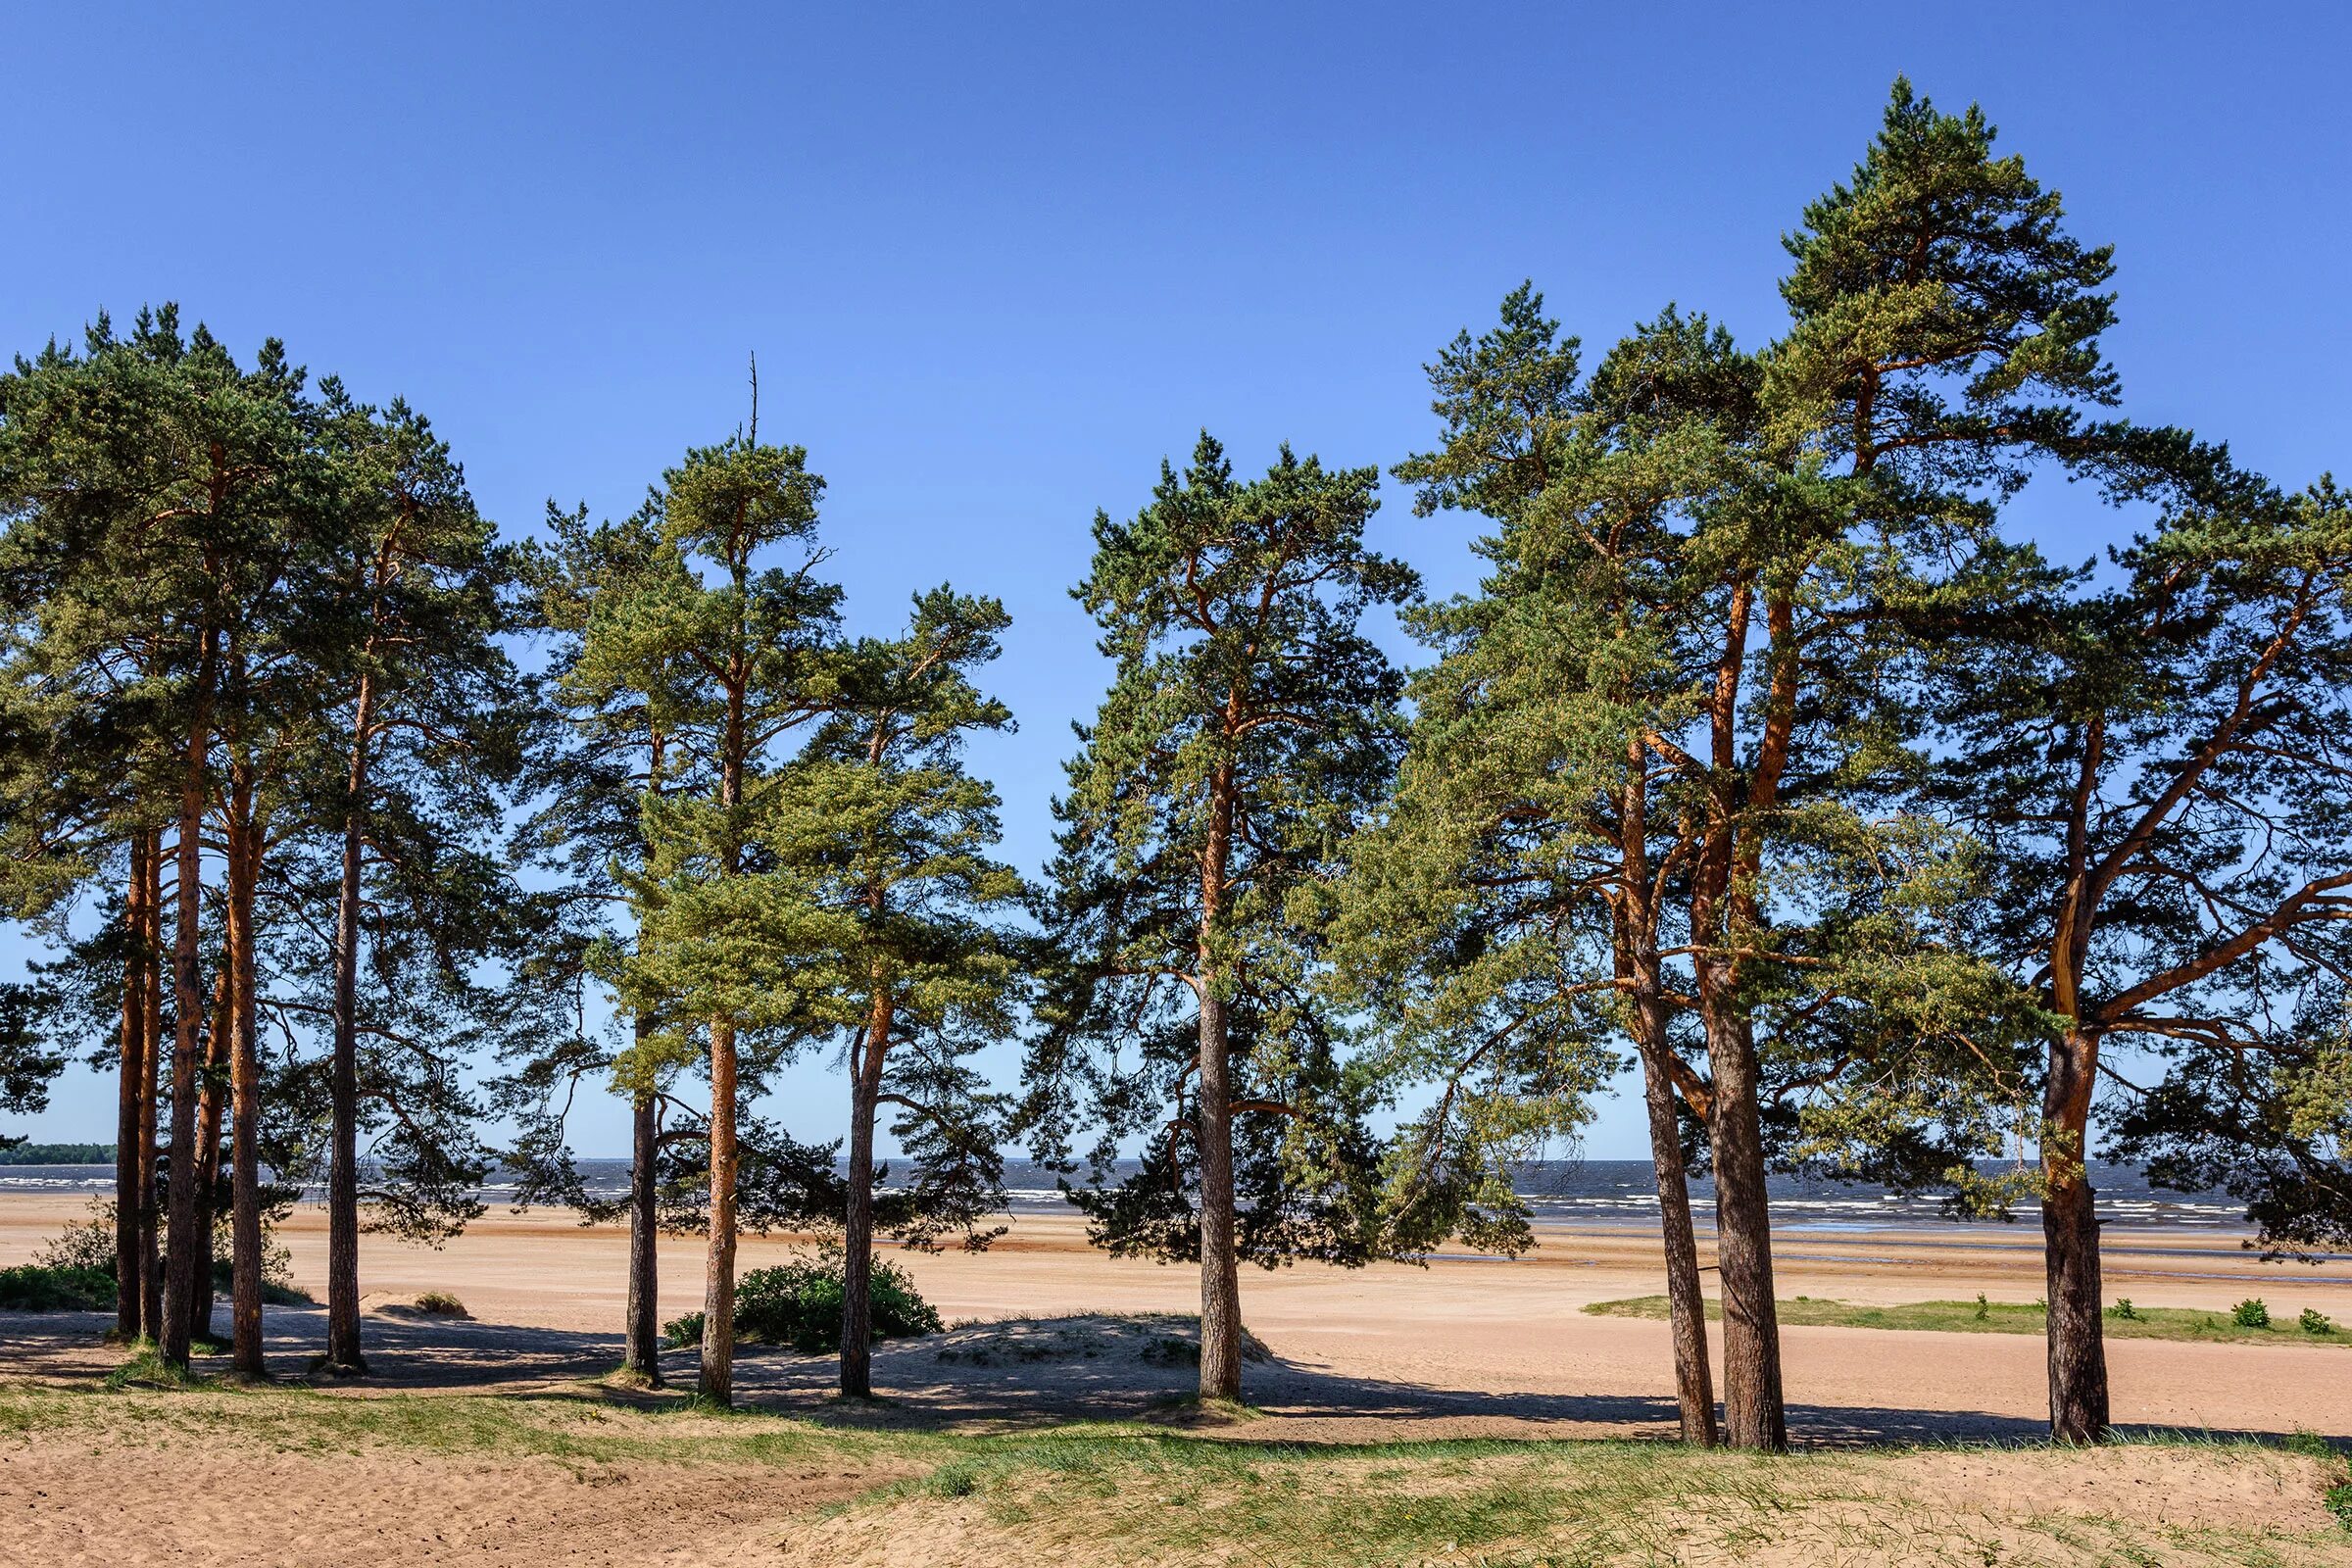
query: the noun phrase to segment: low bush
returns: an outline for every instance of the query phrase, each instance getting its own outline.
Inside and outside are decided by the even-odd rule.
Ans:
[[[2243,1299],[2231,1307],[2232,1320],[2236,1326],[2247,1328],[2267,1328],[2272,1325],[2267,1306],[2260,1298]]]
[[[112,1308],[116,1303],[116,1282],[112,1271],[38,1263],[0,1269],[0,1310],[36,1311],[95,1310]]]
[[[2109,1310],[2109,1315],[2116,1319],[2126,1321],[2136,1321],[2139,1315],[2129,1298],[2119,1298],[2115,1303]]]
[[[109,1306],[117,1265],[115,1224],[116,1206],[112,1199],[102,1197],[91,1200],[88,1219],[70,1223],[64,1231],[36,1249],[35,1263],[53,1269],[102,1273],[108,1279]],[[292,1283],[290,1250],[266,1226],[263,1247],[263,1300],[269,1304],[312,1304],[315,1298]],[[215,1216],[212,1271],[216,1292],[225,1297],[233,1288],[231,1216],[225,1213]]]
[[[470,1316],[461,1301],[452,1295],[440,1292],[426,1292],[416,1297],[413,1304],[417,1311],[432,1315],[466,1317]]]
[[[839,1249],[826,1249],[799,1256],[786,1264],[749,1272],[736,1284],[735,1330],[739,1342],[778,1345],[810,1353],[837,1350],[841,1342],[843,1260]],[[945,1328],[939,1313],[918,1294],[909,1275],[893,1261],[877,1257],[873,1265],[870,1290],[872,1338],[876,1341],[939,1333]],[[665,1341],[672,1348],[701,1344],[705,1316],[698,1310],[664,1324]]]
[[[2334,1325],[2328,1316],[2312,1308],[2305,1308],[2300,1312],[2299,1325],[2304,1334],[2318,1336],[2331,1335],[2334,1331]]]

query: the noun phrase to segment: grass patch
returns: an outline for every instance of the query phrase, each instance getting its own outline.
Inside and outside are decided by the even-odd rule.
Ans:
[[[1973,1564],[1979,1546],[1999,1549],[1988,1561],[2270,1562],[2312,1560],[2344,1540],[2321,1503],[2341,1460],[2226,1442],[2151,1443],[2102,1450],[1894,1449],[1770,1456],[1694,1450],[1664,1443],[1466,1441],[1333,1446],[1209,1439],[1144,1423],[1102,1423],[994,1437],[841,1428],[751,1410],[716,1417],[680,1404],[653,1412],[582,1397],[387,1395],[363,1399],[308,1390],[194,1387],[169,1397],[129,1385],[115,1393],[0,1384],[0,1440],[86,1442],[112,1433],[142,1446],[220,1452],[223,1443],[319,1455],[454,1455],[495,1487],[500,1464],[552,1460],[598,1484],[675,1488],[671,1467],[760,1466],[872,1476],[870,1491],[798,1526],[789,1564],[846,1559],[903,1532],[910,1547],[950,1525],[990,1561],[1052,1561],[1068,1568],[1200,1560],[1384,1568],[1437,1561],[1493,1568],[1737,1559],[1759,1543],[1831,1529],[1847,1558],[1904,1560],[1925,1540]],[[2176,1526],[2110,1502],[2166,1495],[2165,1477],[2213,1480],[2211,1466],[2275,1473],[2282,1504],[2277,1520]],[[1949,1471],[1955,1461],[2033,1477],[2034,1491],[2075,1511],[1986,1513]],[[2146,1447],[2149,1482],[2115,1479]]]
[[[1799,1297],[1778,1301],[1779,1321],[1785,1326],[1831,1326],[1887,1330],[2041,1335],[2046,1332],[2046,1307],[2040,1302],[1933,1300],[1880,1305]],[[2306,1330],[2300,1323],[2284,1326],[2245,1321],[2230,1308],[2204,1309],[2135,1306],[2123,1313],[2111,1308],[2105,1315],[2104,1331],[2107,1338],[2252,1344],[2352,1345],[2352,1337]],[[1664,1320],[1669,1314],[1667,1298],[1654,1296],[1590,1303],[1582,1310],[1592,1315]],[[1709,1320],[1721,1320],[1720,1301],[1706,1302]]]

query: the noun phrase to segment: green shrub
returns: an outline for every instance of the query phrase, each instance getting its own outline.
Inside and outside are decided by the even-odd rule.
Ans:
[[[2119,1320],[2133,1321],[2138,1319],[2138,1315],[2130,1298],[2119,1298],[2116,1302],[2109,1310],[2109,1315]]]
[[[2328,1316],[2312,1308],[2305,1308],[2300,1312],[2299,1323],[2301,1330],[2308,1335],[2319,1336],[2331,1335],[2334,1331],[2334,1326]]]
[[[0,1269],[0,1310],[40,1311],[90,1310],[110,1309],[116,1304],[116,1282],[112,1272],[86,1268],[66,1267],[35,1263]]]
[[[41,1245],[34,1253],[34,1263],[53,1269],[102,1272],[112,1280],[117,1264],[114,1201],[100,1197],[89,1203],[90,1219],[70,1223],[64,1231]]]
[[[736,1284],[735,1330],[739,1342],[777,1345],[811,1353],[838,1350],[840,1343],[843,1290],[843,1259],[839,1249],[829,1248],[796,1257],[783,1265],[749,1272]],[[938,1311],[922,1298],[905,1270],[890,1260],[878,1258],[873,1263],[870,1291],[872,1339],[881,1340],[938,1333],[945,1327]],[[705,1316],[698,1310],[664,1324],[665,1342],[672,1349],[701,1344]]]
[[[116,1205],[112,1199],[102,1197],[91,1200],[88,1219],[73,1222],[35,1250],[35,1263],[53,1269],[103,1273],[111,1283],[117,1268],[115,1225]],[[315,1298],[292,1283],[290,1250],[266,1226],[263,1237],[263,1300],[270,1304],[311,1304]],[[216,1291],[224,1297],[233,1289],[232,1216],[224,1212],[215,1216],[212,1272]]]
[[[1988,1298],[1984,1293],[1981,1292],[1977,1295],[1974,1318],[1980,1321],[1988,1320],[1990,1315]]]
[[[843,1258],[838,1249],[825,1249],[778,1266],[750,1272],[737,1284],[736,1328],[740,1337],[816,1353],[840,1348],[843,1288]],[[941,1332],[945,1326],[937,1310],[923,1300],[906,1272],[889,1259],[873,1260],[870,1289],[872,1339],[881,1340]]]
[[[2244,1328],[2266,1329],[2271,1326],[2271,1318],[2266,1305],[2260,1298],[2243,1299],[2231,1307],[2233,1321],[2236,1326]]]

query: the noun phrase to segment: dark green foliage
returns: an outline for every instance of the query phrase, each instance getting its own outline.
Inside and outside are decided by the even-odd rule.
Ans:
[[[2299,1314],[2298,1325],[2305,1334],[2316,1336],[2332,1335],[2335,1331],[2333,1321],[2326,1314],[2314,1308],[2303,1308]]]
[[[738,1338],[813,1354],[839,1350],[842,1321],[842,1260],[838,1249],[826,1249],[782,1265],[749,1272],[737,1283],[735,1319]],[[909,1275],[895,1262],[877,1257],[872,1266],[872,1337],[875,1341],[939,1333],[945,1326],[940,1314],[918,1294]],[[671,1348],[700,1344],[704,1314],[696,1311],[664,1324],[664,1334]]]
[[[1200,1253],[1195,1068],[1201,1051],[1200,987],[1220,1002],[1231,1063],[1237,1244],[1241,1256],[1270,1267],[1294,1255],[1361,1262],[1376,1248],[1377,1145],[1363,1127],[1366,1090],[1342,1076],[1343,1021],[1312,988],[1323,946],[1318,886],[1338,871],[1341,843],[1385,793],[1399,744],[1402,681],[1362,629],[1367,614],[1413,598],[1415,574],[1363,546],[1377,470],[1331,470],[1285,451],[1262,479],[1237,481],[1221,448],[1204,434],[1182,474],[1164,465],[1151,505],[1125,523],[1098,514],[1092,571],[1076,593],[1102,628],[1102,650],[1117,662],[1112,686],[1068,767],[1045,923],[1069,961],[1039,1005],[1046,1026],[1027,1061],[1028,1112],[1043,1158],[1090,1174],[1072,1193],[1099,1243],[1119,1251],[1189,1260]],[[1126,1144],[1143,1154],[1142,1172],[1114,1182],[1109,1165]]]
[[[2270,1314],[2264,1301],[2259,1298],[2245,1299],[2233,1304],[2231,1311],[2232,1320],[2237,1326],[2247,1328],[2267,1328],[2271,1326]]]
[[[112,1164],[115,1158],[116,1146],[112,1144],[68,1144],[21,1142],[0,1149],[0,1165],[38,1165]]]
[[[50,1311],[110,1309],[115,1305],[116,1286],[114,1270],[36,1264],[0,1268],[0,1310]]]

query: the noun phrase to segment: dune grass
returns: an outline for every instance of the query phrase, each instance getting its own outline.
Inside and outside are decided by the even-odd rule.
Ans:
[[[1935,1300],[1887,1304],[1867,1304],[1799,1296],[1778,1301],[1782,1325],[1830,1326],[1888,1330],[2042,1335],[2046,1330],[2046,1310],[2042,1303],[1971,1300]],[[2257,1326],[2235,1321],[2230,1308],[2200,1309],[2137,1306],[2126,1317],[2111,1308],[2102,1319],[2108,1338],[2272,1345],[2352,1346],[2352,1333],[2307,1333],[2292,1319]],[[1668,1315],[1668,1300],[1661,1295],[1588,1303],[1583,1310],[1592,1315],[1664,1320]],[[1708,1319],[1721,1320],[1720,1301],[1707,1301]]]
[[[2141,1440],[2149,1463],[2173,1475],[2254,1474],[2281,1498],[2278,1516],[2198,1526],[2085,1499],[2102,1474],[2111,1497],[2162,1495],[2162,1480],[2118,1494],[2113,1472],[2141,1462],[2114,1449],[1892,1448],[1772,1456],[1699,1451],[1665,1443],[1461,1441],[1316,1446],[1178,1432],[1144,1423],[1079,1424],[1004,1436],[852,1428],[753,1411],[725,1413],[612,1401],[584,1384],[576,1396],[384,1395],[359,1398],[301,1389],[68,1389],[0,1385],[0,1444],[113,1441],[218,1452],[223,1443],[317,1456],[426,1455],[456,1458],[491,1486],[501,1465],[554,1462],[587,1484],[676,1488],[699,1466],[825,1467],[872,1482],[856,1499],[796,1517],[782,1564],[863,1563],[880,1542],[917,1561],[926,1542],[955,1541],[962,1561],[1053,1561],[1070,1568],[1135,1563],[1251,1562],[1379,1568],[1437,1562],[1493,1568],[1742,1560],[1754,1549],[1794,1540],[1835,1541],[1844,1561],[2281,1563],[2339,1560],[2349,1544],[2319,1500],[2344,1478],[2341,1458],[2311,1443],[2297,1450],[2209,1440]],[[1995,1507],[1951,1478],[1956,1464],[2009,1475],[2013,1501]],[[2033,1480],[2029,1500],[2014,1501],[2018,1475]],[[1944,1555],[1914,1556],[1923,1539]]]

